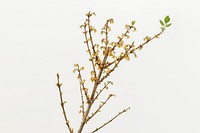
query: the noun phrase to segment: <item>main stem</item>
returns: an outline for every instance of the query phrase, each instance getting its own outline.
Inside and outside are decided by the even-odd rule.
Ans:
[[[90,100],[88,103],[88,105],[85,113],[79,128],[78,133],[81,133],[85,124],[86,124],[88,115],[92,106],[94,102],[94,99],[95,93],[98,87],[101,76],[104,69],[104,66],[107,60],[108,55],[108,51],[107,51],[102,64],[102,67],[99,72],[96,80],[95,81],[95,82],[92,93]]]

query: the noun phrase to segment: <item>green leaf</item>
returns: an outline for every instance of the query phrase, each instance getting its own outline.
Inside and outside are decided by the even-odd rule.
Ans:
[[[170,21],[170,17],[168,16],[167,15],[164,19],[165,23],[168,23]]]
[[[161,20],[160,19],[160,23],[163,27],[164,26],[164,22]]]
[[[135,24],[135,21],[133,21],[131,22],[132,26]]]
[[[167,24],[166,27],[170,27],[171,26],[171,22],[170,24]]]
[[[136,32],[137,31],[136,27],[133,27],[133,32]]]

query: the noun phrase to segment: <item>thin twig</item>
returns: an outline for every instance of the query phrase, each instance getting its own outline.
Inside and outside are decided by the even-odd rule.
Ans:
[[[126,30],[124,34],[124,36],[120,37],[120,38],[117,43],[121,42],[124,38],[126,36],[128,36],[126,35],[131,32],[129,31],[134,27],[130,26],[129,29]],[[113,47],[111,51],[114,51],[116,47],[116,45],[114,46]]]
[[[139,48],[139,50],[145,45],[154,39],[159,37],[163,32],[162,30],[161,32],[155,35],[151,38],[147,39],[144,43],[140,44],[139,46],[134,49],[134,51],[138,50]]]
[[[81,109],[82,117],[84,117],[84,108],[85,104],[84,106],[83,92],[82,85],[83,87],[82,83],[81,85],[82,79],[79,79],[80,84],[79,82],[80,85],[80,89],[81,101],[81,105],[82,103],[81,107],[82,111]]]
[[[74,133],[73,128],[72,129],[69,123],[69,121],[67,117],[64,104],[67,103],[63,101],[62,93],[61,88],[62,83],[60,83],[59,76],[58,72],[57,75],[57,84],[56,84],[59,90],[59,95],[60,93],[59,97],[60,95],[60,100],[61,104],[60,102],[62,109],[62,111],[64,116],[65,122],[67,126],[69,131],[71,132],[69,133]]]
[[[96,15],[93,11],[93,13],[89,12],[86,14],[87,18],[84,24],[85,25],[81,25],[84,27],[84,32],[83,32],[85,36],[85,42],[87,45],[87,50],[89,54],[90,58],[89,60],[91,61],[93,69],[94,75],[94,79],[98,78],[97,77],[97,74],[95,66],[95,64],[96,64],[100,65],[97,63],[99,60],[99,56],[96,55],[97,53],[95,49],[95,45],[93,40],[92,31],[96,32],[96,28],[95,30],[90,23],[90,20],[91,16]],[[90,41],[91,47],[90,49],[89,43]],[[88,32],[87,30],[88,28]],[[95,57],[95,61],[94,59]]]
[[[134,47],[131,47],[127,50],[126,51],[124,55],[122,57],[118,58],[118,60],[116,64],[114,66],[106,75],[102,77],[100,81],[99,80],[100,83],[104,81],[103,80],[109,76],[115,69],[116,67],[117,69],[117,67],[121,61],[123,59],[124,59],[125,56],[129,54],[131,53],[129,52],[135,52],[137,50],[141,50],[143,47],[145,45],[154,39],[159,37],[163,32],[162,30],[161,32],[155,35],[154,36],[154,37],[148,39],[143,43],[138,46],[132,50],[133,49],[130,49]],[[113,62],[109,64],[109,66],[115,63],[114,60]],[[107,65],[106,67],[108,67]]]
[[[96,99],[94,100],[98,99],[99,95],[106,89],[107,89],[109,84],[112,84],[112,82],[108,81],[109,82],[105,83],[104,87],[101,89],[100,89],[99,93],[98,91],[94,99]]]
[[[77,68],[79,80],[80,84],[81,85],[85,95],[85,97],[87,101],[88,103],[90,99],[88,95],[88,92],[84,84],[85,80],[84,81],[81,74],[81,70],[78,65],[78,70]]]
[[[88,28],[90,40],[92,47],[93,53],[97,53],[96,52],[94,48],[94,44],[92,35],[92,31],[90,21],[90,17],[92,17],[88,15],[88,20],[87,18],[88,22],[87,25],[88,23]]]
[[[93,131],[90,133],[94,133],[97,132],[97,131],[105,126],[111,122],[115,119],[122,114],[126,112],[130,109],[130,107],[126,109],[124,109],[124,110],[120,112],[108,121],[99,127],[97,128]]]
[[[104,102],[101,102],[103,103],[99,105],[99,106],[94,113],[91,113],[93,114],[89,117],[88,118],[86,122],[87,122],[92,118],[99,112],[100,112],[100,110],[107,102],[112,96],[115,96],[112,94],[110,94]]]
[[[87,26],[88,26],[85,21],[84,28],[85,42],[87,46],[87,50],[89,54],[91,63],[92,63],[92,66],[94,73],[96,79],[96,71],[95,64],[92,58],[92,54],[89,46],[89,42],[87,34]],[[88,17],[88,19],[89,19],[89,18]]]

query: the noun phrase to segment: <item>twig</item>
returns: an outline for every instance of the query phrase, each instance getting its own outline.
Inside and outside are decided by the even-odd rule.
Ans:
[[[106,75],[101,78],[99,82],[101,82],[99,83],[103,82],[103,80],[109,76],[115,69],[116,67],[117,69],[117,67],[122,60],[123,58],[124,60],[124,58],[128,53],[130,51],[131,47],[127,50],[126,50],[124,55],[120,57],[119,57],[117,62],[111,70],[107,73],[106,74]]]
[[[99,95],[106,89],[108,89],[108,85],[110,84],[114,84],[110,81],[106,82],[108,83],[105,83],[103,88],[99,90],[101,91],[97,92],[97,93],[94,99],[96,99],[94,100],[98,99]]]
[[[116,96],[114,94],[110,94],[104,102],[101,103],[103,104],[100,104],[96,111],[93,113],[92,114],[90,117],[88,117],[87,121],[85,122],[87,122],[92,118],[99,112],[100,112],[100,110],[107,102],[112,96]]]
[[[62,83],[60,83],[59,76],[58,72],[57,75],[57,84],[56,84],[59,90],[60,101],[61,103],[60,102],[62,109],[62,111],[64,116],[65,122],[67,126],[69,131],[71,132],[69,133],[74,133],[73,128],[72,129],[69,123],[69,121],[67,117],[64,104],[67,103],[63,101],[62,93],[61,88]]]
[[[120,37],[117,43],[120,43],[124,38],[124,37],[128,35],[129,32],[130,34],[130,30],[135,27],[131,26],[125,31],[124,36]],[[114,51],[116,47],[116,44],[112,49],[111,51]]]
[[[83,92],[82,85],[84,87],[82,83],[81,85],[82,79],[81,77],[79,80],[80,84],[79,82],[80,86],[80,90],[81,100],[81,105],[82,103],[81,108],[83,110],[80,110],[82,114],[82,117],[84,117],[84,108],[85,104],[84,106]],[[87,96],[86,95],[86,97],[87,97]]]
[[[88,92],[88,91],[85,86],[84,83],[85,81],[82,77],[81,73],[81,69],[85,67],[79,68],[79,64],[78,66],[78,70],[77,68],[79,80],[80,84],[81,85],[85,95],[85,97],[88,103],[90,99],[89,97]]]
[[[85,112],[84,118],[83,118],[78,130],[78,133],[81,133],[85,124],[86,124],[86,121],[91,108],[94,100],[95,93],[99,84],[99,80],[101,77],[103,70],[104,69],[101,69],[98,74],[97,79],[95,81],[91,96],[90,101],[91,101],[93,102],[89,102],[87,108]],[[106,54],[103,61],[103,63],[104,65],[107,59],[108,55],[108,54]]]
[[[108,121],[101,126],[97,128],[93,131],[90,133],[94,133],[97,132],[97,131],[105,126],[111,122],[123,113],[127,112],[130,108],[130,107],[126,109],[124,109],[124,110],[120,112]]]
[[[90,23],[90,18],[92,14],[87,16],[88,18],[87,17],[88,22],[87,25],[88,23],[88,28],[90,40],[92,47],[93,53],[97,53],[96,52],[94,48],[94,44],[92,34],[93,29]]]
[[[99,80],[100,83],[104,81],[103,80],[109,76],[115,69],[116,67],[117,69],[117,67],[121,61],[123,59],[124,59],[125,56],[130,54],[130,52],[135,52],[137,50],[141,50],[143,47],[145,45],[154,39],[159,37],[163,32],[162,30],[161,32],[155,35],[153,36],[155,37],[150,38],[149,36],[146,40],[146,41],[135,48],[134,47],[130,47],[128,50],[127,49],[125,53],[122,57],[118,57],[118,61],[117,62],[114,66],[106,75],[102,77],[100,81]],[[107,66],[105,67],[107,67],[115,63],[114,61]],[[134,49],[131,49],[132,48]]]
[[[142,47],[154,39],[159,37],[163,32],[162,30],[161,32],[155,35],[151,38],[152,37],[147,37],[149,38],[145,39],[146,41],[138,46],[138,47],[135,48],[134,51],[139,49],[140,51]]]
[[[87,36],[87,28],[86,30],[87,26],[86,22],[85,21],[84,28],[85,42],[87,46],[87,50],[89,54],[91,63],[92,63],[92,65],[95,77],[96,79],[96,71],[95,64],[92,58],[93,57],[89,46],[89,40]],[[89,18],[88,19],[89,21]],[[92,42],[92,44],[93,44],[93,43]]]

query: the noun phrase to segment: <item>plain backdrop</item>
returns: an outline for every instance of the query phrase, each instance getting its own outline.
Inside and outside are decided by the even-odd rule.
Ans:
[[[85,52],[86,48],[83,42],[84,38],[82,31],[79,27],[84,21],[86,12],[91,11],[96,12],[97,16],[91,19],[97,30],[95,41],[99,44],[101,37],[99,32],[107,19],[112,18],[116,21],[112,26],[112,31],[109,38],[114,41],[125,29],[125,24],[129,24],[132,20],[136,20],[137,32],[133,34],[131,39],[135,40],[136,44],[140,44],[145,36],[151,36],[161,31],[159,21],[167,15],[171,17],[172,26],[158,39],[151,42],[138,52],[138,59],[131,58],[131,62],[123,62],[119,68],[108,78],[115,83],[105,94],[113,93],[117,94],[89,124],[84,130],[84,133],[88,133],[125,108],[130,107],[132,109],[119,117],[109,125],[98,132],[101,133],[200,133],[200,96],[200,62],[199,64],[200,50],[199,37],[200,29],[199,0],[193,0],[116,0],[40,0],[1,0],[0,3],[0,133],[67,133],[67,127],[65,126],[59,102],[58,91],[56,87],[56,73],[59,72],[63,83],[63,93],[64,97],[68,102],[66,106],[71,125],[77,130],[80,120],[80,114],[78,114],[80,104],[79,87],[78,81],[75,74],[72,73],[74,63],[78,63],[85,66],[85,74],[90,71],[91,66],[88,62],[88,56]]]

